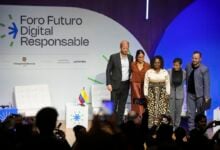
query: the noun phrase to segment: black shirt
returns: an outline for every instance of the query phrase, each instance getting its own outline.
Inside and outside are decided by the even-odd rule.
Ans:
[[[187,89],[189,89],[187,91],[192,94],[196,94],[195,88],[194,75],[194,71],[200,66],[195,67],[192,65],[193,70],[192,71],[189,77],[188,81],[188,85]]]

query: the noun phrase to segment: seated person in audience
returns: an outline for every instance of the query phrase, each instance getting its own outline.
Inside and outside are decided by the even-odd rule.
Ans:
[[[80,125],[76,125],[76,127],[75,125],[73,129],[75,136],[75,141],[72,147],[72,150],[74,150],[78,143],[83,137],[84,139],[87,133],[86,128],[85,127]]]
[[[44,108],[43,108],[37,113],[36,118],[36,127],[38,128],[39,132],[39,134],[34,136],[30,140],[25,143],[23,148],[21,149],[24,150],[66,150],[70,150],[71,148],[67,141],[63,136],[63,134],[60,136],[54,133],[56,128],[57,119],[58,115],[57,110],[51,107],[46,107]]]

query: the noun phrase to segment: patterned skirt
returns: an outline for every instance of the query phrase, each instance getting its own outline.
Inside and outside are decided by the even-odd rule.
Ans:
[[[163,114],[167,114],[168,108],[168,99],[166,95],[166,91],[165,82],[150,82],[149,85],[148,92],[147,105],[149,118],[148,121],[148,126],[151,127],[154,125],[158,125],[160,117]]]

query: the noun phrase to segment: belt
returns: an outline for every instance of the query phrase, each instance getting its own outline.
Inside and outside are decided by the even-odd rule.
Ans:
[[[128,80],[124,81],[121,81],[121,83],[126,83],[130,81]]]

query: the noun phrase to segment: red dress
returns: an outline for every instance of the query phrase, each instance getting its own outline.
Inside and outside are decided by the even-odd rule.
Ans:
[[[144,112],[144,108],[143,105],[135,104],[135,100],[143,98],[145,98],[143,88],[145,75],[146,71],[150,68],[150,65],[147,63],[145,61],[143,67],[140,71],[137,65],[137,62],[133,62],[131,65],[131,110],[135,111],[136,112],[140,115]]]

